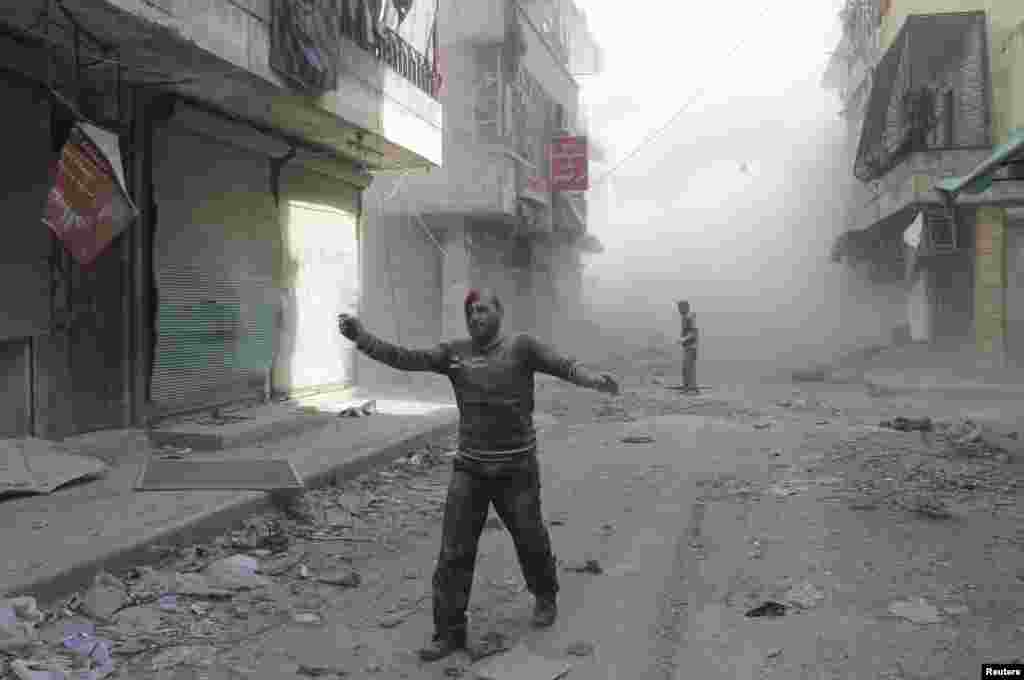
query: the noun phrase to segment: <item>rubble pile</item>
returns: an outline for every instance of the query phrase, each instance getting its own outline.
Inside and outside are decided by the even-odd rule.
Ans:
[[[369,472],[340,485],[309,491],[302,496],[303,517],[276,512],[255,516],[208,544],[153,549],[163,555],[153,564],[119,576],[101,572],[91,587],[44,613],[31,597],[0,600],[0,677],[22,680],[100,680],[107,677],[172,677],[181,668],[230,665],[229,655],[244,641],[288,624],[321,625],[324,602],[303,591],[305,584],[341,591],[363,586],[363,577],[350,564],[360,545],[379,547],[395,534],[402,534],[414,519],[435,525],[443,510],[446,486],[443,474],[429,474],[451,459],[453,440],[419,448],[384,469]],[[400,610],[383,616],[380,626],[398,625],[408,613]],[[330,543],[334,554],[311,558],[320,543]]]

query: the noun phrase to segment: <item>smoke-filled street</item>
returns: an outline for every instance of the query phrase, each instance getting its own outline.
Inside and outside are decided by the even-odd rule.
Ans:
[[[469,649],[434,663],[422,663],[414,652],[431,633],[430,596],[452,441],[440,440],[341,486],[314,490],[294,512],[250,518],[243,530],[169,554],[157,565],[113,576],[42,626],[42,638],[56,640],[74,624],[109,642],[121,678],[161,678],[556,678],[566,668],[577,678],[886,678],[973,677],[982,662],[1013,660],[1023,642],[1024,554],[1021,550],[1020,460],[972,435],[955,415],[967,408],[992,412],[1008,404],[999,400],[939,403],[904,397],[869,397],[862,389],[841,385],[780,383],[716,388],[694,397],[669,390],[677,363],[663,350],[609,360],[605,366],[625,377],[622,396],[605,396],[546,379],[537,387],[543,508],[559,562],[559,619],[548,631],[531,629],[531,605],[509,536],[492,511],[482,536],[470,607]],[[912,431],[927,407],[933,420],[930,432]]]

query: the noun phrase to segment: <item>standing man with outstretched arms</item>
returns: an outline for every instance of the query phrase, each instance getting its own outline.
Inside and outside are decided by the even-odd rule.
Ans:
[[[583,387],[618,395],[619,383],[610,373],[595,374],[527,334],[508,336],[501,334],[502,303],[492,291],[470,291],[463,304],[470,338],[439,345],[429,350],[411,350],[388,343],[367,332],[356,318],[346,315],[339,316],[339,331],[369,357],[402,371],[430,371],[447,376],[452,384],[460,414],[459,443],[445,505],[441,546],[433,581],[434,636],[419,656],[426,661],[438,660],[466,646],[466,614],[475,567],[479,539],[491,504],[511,534],[528,589],[536,600],[532,623],[538,627],[551,627],[557,615],[556,596],[559,589],[555,559],[541,509],[539,469],[536,434],[533,423],[535,373],[545,373]]]

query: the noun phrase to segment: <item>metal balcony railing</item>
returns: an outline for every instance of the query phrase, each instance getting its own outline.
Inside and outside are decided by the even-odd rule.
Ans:
[[[388,27],[379,25],[371,29],[361,21],[353,21],[345,12],[341,22],[341,33],[354,41],[427,94],[436,99],[436,65],[427,57],[419,52],[397,33]]]
[[[991,146],[990,80],[985,12],[971,12],[910,16],[875,70],[853,173],[862,181],[878,180],[913,152],[961,149],[985,149]]]

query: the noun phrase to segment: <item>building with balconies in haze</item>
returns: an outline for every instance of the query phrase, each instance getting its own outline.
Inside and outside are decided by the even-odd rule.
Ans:
[[[0,3],[0,88],[4,104],[3,146],[7,154],[3,208],[9,236],[0,256],[5,295],[0,303],[0,437],[29,435],[49,437],[153,421],[167,415],[237,401],[339,388],[353,382],[354,350],[337,332],[337,314],[359,310],[362,271],[381,265],[365,261],[358,232],[366,191],[377,171],[437,169],[442,163],[442,106],[436,95],[436,3],[417,0],[145,0],[35,0]]]
[[[386,179],[379,176],[367,197],[367,262],[378,262],[368,271],[363,314],[370,328],[404,344],[423,345],[466,334],[462,300],[469,287],[492,287],[504,299],[507,328],[535,332],[544,337],[558,336],[560,323],[580,311],[581,253],[599,247],[587,231],[586,190],[553,190],[550,174],[550,150],[562,138],[587,137],[586,153],[600,156],[581,110],[579,76],[598,71],[602,56],[581,12],[570,0],[480,0],[470,3],[440,0],[438,38],[441,79],[440,100],[445,106],[444,166],[417,173],[397,171]],[[397,376],[388,369],[368,362],[360,365],[360,380],[389,382]]]
[[[907,291],[907,319],[913,338],[942,346],[972,348],[995,363],[1024,359],[1024,181],[1017,162],[1024,140],[1024,4],[1014,0],[847,0],[840,17],[844,32],[830,64],[826,85],[839,93],[848,127],[848,153],[851,169],[843,206],[844,231],[836,240],[833,257],[860,269],[879,285],[901,284]]]

